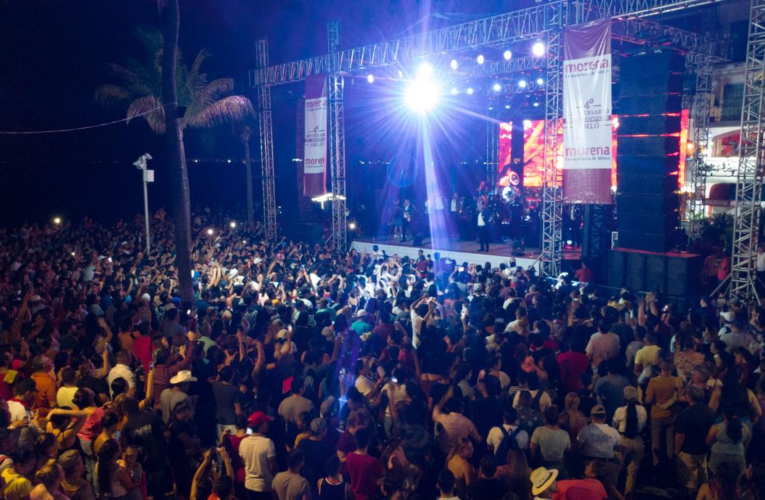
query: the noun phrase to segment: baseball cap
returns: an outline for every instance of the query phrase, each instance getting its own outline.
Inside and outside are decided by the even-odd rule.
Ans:
[[[601,405],[597,405],[592,408],[591,412],[591,416],[600,415],[604,415],[607,413],[606,412],[605,408]]]
[[[251,428],[257,428],[262,424],[273,420],[273,418],[268,416],[262,411],[252,413],[248,419],[248,426]]]
[[[623,389],[623,393],[625,400],[631,401],[639,399],[638,398],[638,389],[633,386],[627,386]]]

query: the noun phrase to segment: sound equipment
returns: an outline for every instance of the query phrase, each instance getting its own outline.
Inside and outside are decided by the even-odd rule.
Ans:
[[[683,309],[691,307],[701,294],[701,271],[703,264],[702,256],[692,254],[656,253],[618,249],[608,251],[608,271],[607,282],[609,287],[616,289],[625,286],[634,292],[643,292],[662,291],[670,300],[678,305]],[[624,238],[621,233],[618,238]]]
[[[679,224],[677,186],[677,173],[679,169],[681,117],[681,99],[683,82],[684,60],[682,55],[672,50],[661,50],[660,52],[626,57],[621,68],[620,88],[617,171],[619,186],[617,197],[619,247],[663,253],[671,248],[675,232]],[[660,272],[660,263],[655,260],[648,265],[637,257],[631,257],[637,267],[633,270],[628,266],[627,282],[630,288],[639,289],[646,286],[646,276],[665,276],[666,272]],[[664,284],[666,279],[648,279],[652,288]]]

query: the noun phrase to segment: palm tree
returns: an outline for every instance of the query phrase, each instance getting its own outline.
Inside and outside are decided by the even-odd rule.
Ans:
[[[178,0],[158,0],[164,19],[164,35],[140,31],[136,33],[146,49],[148,60],[143,63],[131,59],[124,65],[110,64],[111,73],[121,84],[105,84],[98,87],[95,94],[96,100],[105,105],[127,104],[128,123],[134,118],[143,118],[155,133],[165,135],[168,149],[168,165],[172,181],[172,202],[174,214],[176,257],[181,300],[192,304],[194,300],[190,251],[191,247],[190,198],[183,135],[184,128],[208,128],[221,124],[239,121],[254,114],[252,104],[246,97],[228,94],[234,90],[234,79],[224,78],[208,82],[206,74],[201,71],[201,66],[209,54],[206,50],[200,51],[190,68],[185,65],[178,51],[179,16]]]

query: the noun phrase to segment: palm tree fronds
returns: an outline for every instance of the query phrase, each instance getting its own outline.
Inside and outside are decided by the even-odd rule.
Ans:
[[[234,83],[233,79],[227,78],[222,78],[209,83],[203,89],[198,89],[191,94],[193,97],[188,104],[184,118],[190,121],[194,120],[196,115],[203,112],[209,106],[226,94],[232,92],[234,88]]]
[[[221,124],[228,123],[244,119],[245,117],[254,115],[254,110],[250,101],[246,98],[242,96],[229,96],[212,103],[205,107],[199,112],[192,115],[188,115],[188,110],[182,122],[182,127],[203,128],[209,128]]]
[[[206,49],[202,49],[198,54],[188,72],[185,82],[189,91],[193,94],[202,89],[207,85],[207,79],[206,74],[201,72],[200,70],[202,63],[211,55]]]
[[[125,84],[126,89],[133,94],[142,95],[152,94],[151,87],[146,78],[141,76],[142,70],[137,68],[133,69],[128,69],[127,67],[113,63],[110,66],[111,73]]]
[[[154,96],[149,95],[138,98],[131,103],[127,111],[127,124],[134,118],[141,117],[145,119],[153,131],[158,134],[163,134],[165,130],[164,108],[161,102]]]
[[[134,95],[127,89],[121,86],[112,84],[104,84],[96,88],[95,95],[95,100],[105,106],[110,106],[120,101],[127,100]]]

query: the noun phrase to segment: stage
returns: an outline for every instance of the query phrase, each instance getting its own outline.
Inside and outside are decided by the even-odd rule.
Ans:
[[[512,256],[512,243],[497,243],[491,244],[489,252],[479,252],[479,243],[475,241],[466,241],[456,238],[451,240],[435,249],[429,239],[425,239],[422,246],[413,246],[411,239],[403,243],[397,238],[355,238],[351,247],[360,252],[365,251],[371,254],[374,245],[389,255],[407,256],[411,258],[417,258],[419,249],[427,255],[437,252],[444,258],[454,259],[457,263],[479,264],[483,265],[488,261],[494,268],[503,263],[507,264],[512,260],[524,268],[532,266],[539,272],[539,249],[527,249],[522,256]],[[581,251],[577,250],[564,250],[563,254],[564,268],[570,272],[578,268],[581,257]],[[568,269],[566,263],[572,264]]]

